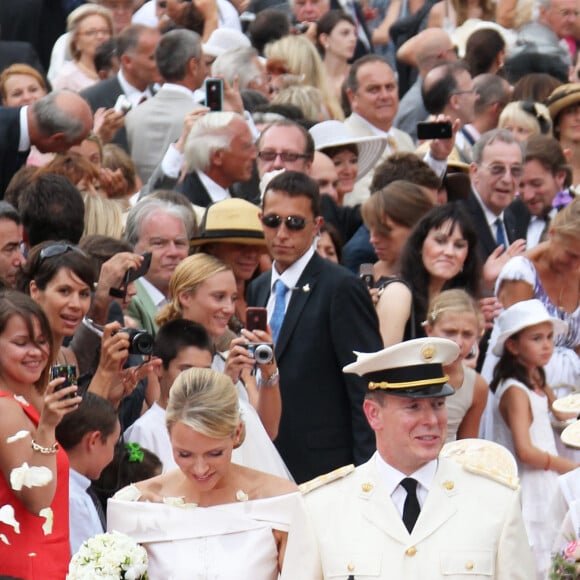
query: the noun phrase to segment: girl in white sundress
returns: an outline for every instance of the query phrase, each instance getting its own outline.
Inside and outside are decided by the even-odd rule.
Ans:
[[[550,500],[557,489],[557,475],[574,469],[577,465],[568,459],[558,456],[549,415],[555,396],[546,383],[544,367],[549,361],[554,349],[554,335],[567,331],[567,325],[559,319],[552,318],[539,300],[534,299],[516,303],[504,311],[497,320],[500,333],[493,351],[500,359],[496,366],[490,387],[495,394],[493,414],[493,439],[508,448],[517,458],[522,491],[522,505],[524,520],[529,540],[536,558],[538,578],[545,579],[551,551],[551,535],[547,533],[550,516]],[[553,412],[558,419],[569,418]]]

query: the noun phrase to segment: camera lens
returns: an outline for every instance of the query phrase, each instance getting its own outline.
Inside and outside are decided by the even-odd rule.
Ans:
[[[273,351],[271,347],[266,344],[261,344],[256,347],[254,353],[254,358],[258,364],[266,364],[270,362],[273,358]]]
[[[135,354],[148,355],[152,353],[153,349],[153,339],[152,335],[144,331],[136,333],[132,338],[131,343],[131,351]]]

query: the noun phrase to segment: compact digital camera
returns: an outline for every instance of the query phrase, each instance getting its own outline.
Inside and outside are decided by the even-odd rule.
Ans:
[[[242,346],[244,346],[247,349],[250,356],[255,360],[257,364],[266,364],[272,361],[274,355],[272,343],[249,342]]]
[[[141,329],[127,328],[122,328],[113,332],[112,335],[122,332],[128,334],[130,343],[129,350],[129,354],[149,355],[153,352],[154,337],[145,330]]]

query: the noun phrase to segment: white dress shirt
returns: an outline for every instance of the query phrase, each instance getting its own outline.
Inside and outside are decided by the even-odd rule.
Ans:
[[[293,291],[301,291],[301,289],[296,288],[298,281],[311,258],[313,257],[315,251],[312,245],[302,256],[281,274],[279,274],[276,268],[276,262],[274,262],[271,272],[271,290],[267,305],[268,319],[269,324],[274,309],[275,299],[275,293],[274,286],[277,280],[280,278],[289,290],[285,296],[285,312],[287,310]]]
[[[91,480],[85,476],[76,471],[71,467],[69,471],[69,518],[70,536],[71,554],[75,554],[78,550],[84,541],[96,535],[104,532],[97,510],[92,500],[87,491],[91,484]]]
[[[404,505],[407,496],[407,492],[400,484],[403,479],[409,477],[418,481],[417,490],[417,496],[421,509],[425,502],[435,476],[438,464],[437,459],[432,460],[415,472],[408,476],[394,468],[384,460],[378,452],[375,454],[376,468],[388,491],[398,512],[402,518]]]

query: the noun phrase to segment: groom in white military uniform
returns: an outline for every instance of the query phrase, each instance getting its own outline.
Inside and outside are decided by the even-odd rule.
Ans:
[[[342,478],[323,485],[306,495],[306,501],[316,530],[325,578],[350,580],[374,578],[396,580],[471,578],[506,580],[529,580],[535,577],[535,569],[522,520],[519,489],[493,472],[477,474],[467,471],[458,463],[438,457],[446,437],[447,413],[444,398],[455,393],[448,384],[441,365],[454,361],[459,353],[458,346],[446,339],[425,338],[405,342],[372,354],[360,354],[357,361],[345,367],[344,371],[365,376],[369,390],[364,403],[365,415],[376,436],[377,451],[370,460]]]

